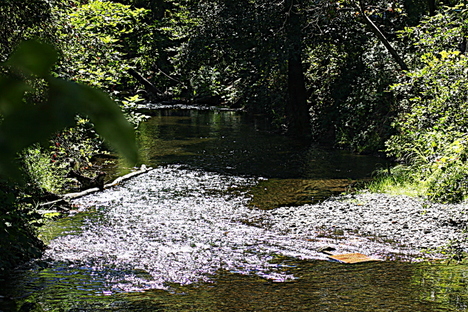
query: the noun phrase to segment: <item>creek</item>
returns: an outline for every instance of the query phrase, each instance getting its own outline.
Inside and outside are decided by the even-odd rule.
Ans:
[[[385,165],[381,159],[312,146],[308,143],[272,133],[264,120],[233,111],[160,109],[138,129],[142,162],[155,169],[109,189],[75,200],[75,209],[69,216],[49,223],[41,229],[41,237],[49,246],[43,257],[17,270],[12,277],[0,285],[0,311],[17,311],[21,306],[24,311],[465,311],[467,307],[467,275],[464,265],[448,265],[435,262],[387,261],[348,265],[326,261],[326,257],[316,250],[331,243],[346,244],[328,236],[316,237],[317,229],[311,228],[314,239],[281,229],[281,222],[291,227],[291,220],[273,219],[275,209],[287,206],[295,207],[320,201],[345,191],[352,183],[369,178],[374,169]],[[370,239],[354,237],[364,247],[371,244],[378,249],[381,243]],[[115,171],[126,172],[124,162]]]

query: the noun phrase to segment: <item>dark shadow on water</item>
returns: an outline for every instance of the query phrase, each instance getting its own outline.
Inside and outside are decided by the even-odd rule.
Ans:
[[[207,170],[212,170],[222,173],[263,176],[267,178],[317,178],[358,179],[369,175],[378,165],[384,163],[383,159],[353,154],[348,152],[322,148],[312,145],[308,142],[270,132],[263,119],[250,117],[238,112],[161,111],[159,116],[155,116],[140,127],[140,140],[143,159],[151,165],[174,163],[183,163]]]
[[[320,147],[305,141],[273,133],[264,118],[249,116],[240,112],[218,111],[162,110],[139,128],[140,146],[143,162],[148,165],[155,166],[167,164],[181,164],[200,169],[226,174],[262,177],[266,179],[251,191],[257,199],[255,206],[265,209],[288,205],[297,205],[319,201],[344,191],[355,181],[370,178],[372,172],[386,165],[386,161],[381,158],[354,154],[350,152]],[[278,197],[283,194],[283,198]]]

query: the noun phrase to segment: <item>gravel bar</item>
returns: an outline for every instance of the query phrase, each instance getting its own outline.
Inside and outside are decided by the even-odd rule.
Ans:
[[[428,202],[422,199],[399,195],[395,196],[377,193],[364,192],[360,194],[338,196],[317,204],[297,207],[283,207],[271,211],[271,218],[268,222],[272,229],[280,231],[291,231],[298,235],[310,233],[311,228],[322,229],[324,234],[346,237],[356,236],[361,237],[375,237],[374,241],[413,250],[413,253],[423,253],[428,250],[433,251],[439,251],[449,244],[456,245],[466,251],[467,245],[465,232],[468,223],[467,204],[441,204]]]

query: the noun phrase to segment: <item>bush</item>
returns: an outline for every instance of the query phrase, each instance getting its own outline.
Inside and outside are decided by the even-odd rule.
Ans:
[[[384,143],[393,133],[391,125],[395,112],[395,99],[387,87],[397,81],[396,77],[399,73],[394,62],[381,43],[372,35],[365,32],[365,28],[356,27],[355,16],[344,16],[332,24],[341,31],[322,37],[323,43],[311,45],[307,51],[307,60],[308,68],[306,73],[309,83],[311,109],[312,134],[315,139],[321,142],[333,143],[335,146],[349,148],[358,152],[371,152],[382,151],[385,147]]]
[[[467,198],[466,183],[468,176],[468,152],[466,146],[468,134],[468,58],[460,51],[457,42],[457,36],[462,36],[467,25],[466,18],[467,10],[460,10],[460,7],[449,8],[441,14],[423,21],[420,26],[406,29],[401,35],[418,48],[418,52],[412,62],[414,69],[408,71],[406,76],[400,78],[400,82],[391,87],[399,102],[400,114],[394,124],[399,133],[387,141],[387,151],[409,167],[418,177],[419,181],[427,185],[426,195],[431,199],[444,202],[457,202]]]
[[[4,275],[10,270],[22,262],[31,258],[39,256],[44,249],[44,244],[37,238],[35,229],[39,224],[40,216],[34,212],[34,206],[25,202],[28,198],[21,190],[21,188],[16,185],[9,184],[4,181],[0,181],[0,250],[2,251],[0,255],[0,275]]]
[[[31,182],[40,189],[52,193],[60,193],[64,186],[67,169],[63,163],[55,163],[52,155],[37,144],[26,149],[21,153],[21,157],[25,172]]]

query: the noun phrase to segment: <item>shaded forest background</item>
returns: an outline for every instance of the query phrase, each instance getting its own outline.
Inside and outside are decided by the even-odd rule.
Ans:
[[[0,142],[17,142],[28,136],[27,127],[17,136],[7,126],[14,102],[24,104],[18,114],[36,112],[50,104],[58,80],[67,82],[61,90],[68,90],[59,100],[67,114],[67,122],[53,127],[45,140],[2,149],[15,152],[15,161],[21,169],[22,181],[8,180],[10,155],[0,154],[2,163],[0,243],[11,257],[0,259],[0,267],[9,268],[24,258],[40,252],[41,245],[34,235],[35,222],[40,219],[34,211],[36,201],[61,192],[71,184],[70,171],[91,176],[92,156],[111,152],[103,137],[112,122],[100,120],[91,110],[73,107],[72,84],[100,89],[112,99],[135,129],[145,117],[135,110],[136,104],[146,101],[180,102],[242,108],[253,114],[265,114],[278,132],[361,153],[382,153],[397,160],[399,165],[380,174],[377,180],[420,189],[423,196],[442,202],[458,202],[467,198],[468,172],[467,158],[468,94],[468,66],[466,57],[468,21],[465,1],[407,0],[395,1],[359,0],[281,0],[196,1],[190,0],[3,0],[0,4],[0,87],[3,93],[0,97]],[[53,68],[46,74],[37,71],[27,75],[14,69],[20,60]],[[39,48],[23,49],[19,58],[16,52],[20,43],[35,39]],[[10,89],[12,81],[21,81],[24,89]],[[117,142],[117,148],[125,146],[126,142]],[[36,115],[41,121],[46,115]]]

